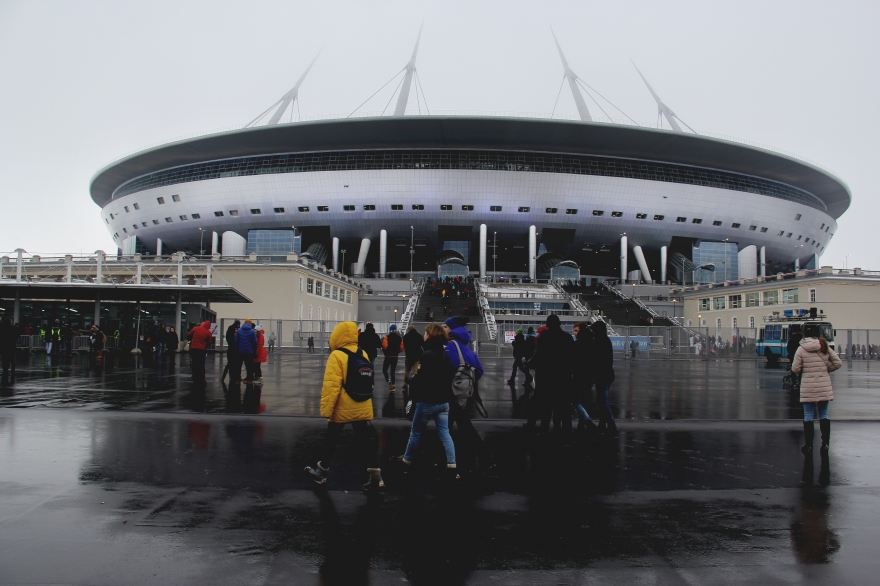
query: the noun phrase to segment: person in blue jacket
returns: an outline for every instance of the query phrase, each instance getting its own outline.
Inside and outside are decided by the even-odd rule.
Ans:
[[[474,368],[476,373],[474,395],[468,402],[467,406],[463,409],[454,401],[450,403],[449,420],[450,430],[454,423],[458,425],[459,435],[455,448],[460,473],[477,470],[476,462],[479,461],[479,468],[487,473],[494,474],[497,468],[494,457],[473,426],[469,413],[474,402],[482,406],[482,401],[479,395],[479,380],[484,374],[483,366],[474,352],[470,349],[471,335],[466,326],[469,321],[467,317],[455,316],[447,319],[443,325],[449,340],[445,347],[446,354],[455,371],[460,365],[458,350],[460,349],[465,364]],[[462,469],[461,463],[465,464],[466,471]],[[463,457],[459,458],[460,453]]]
[[[242,361],[246,369],[246,376],[245,383],[253,383],[254,379],[254,364],[253,360],[257,349],[257,337],[254,329],[252,320],[246,319],[242,325],[236,332],[234,336],[234,341],[238,354],[238,359]]]

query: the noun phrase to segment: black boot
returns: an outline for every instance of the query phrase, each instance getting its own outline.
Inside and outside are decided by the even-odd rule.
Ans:
[[[804,437],[805,445],[801,449],[802,453],[806,454],[811,453],[813,449],[814,431],[814,424],[812,420],[803,422],[804,430]]]
[[[824,452],[828,452],[830,445],[830,419],[820,419],[819,425],[820,429],[822,444],[820,449]]]

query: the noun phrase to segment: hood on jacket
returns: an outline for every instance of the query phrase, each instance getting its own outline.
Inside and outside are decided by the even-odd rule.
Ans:
[[[341,322],[336,326],[331,334],[329,342],[331,350],[337,350],[343,347],[350,346],[357,346],[358,342],[358,329],[356,323],[347,321]]]
[[[818,353],[821,349],[821,344],[817,338],[804,338],[800,343],[800,347],[804,349],[805,351]]]
[[[368,333],[375,333],[375,328],[373,324],[369,322],[368,322],[365,327],[365,332]]]
[[[251,323],[246,321],[239,329],[243,331],[243,333],[247,334],[246,333],[253,330],[253,327]],[[207,323],[209,322],[204,322]]]
[[[201,328],[202,327],[209,330],[211,329],[211,323],[208,319],[201,324]]]
[[[465,326],[459,326],[449,331],[448,334],[450,338],[462,343],[466,345],[471,341],[471,335]]]

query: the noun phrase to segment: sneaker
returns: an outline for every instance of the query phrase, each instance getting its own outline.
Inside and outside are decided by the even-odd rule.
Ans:
[[[253,381],[253,383],[257,385],[261,385],[263,384],[263,380],[262,378],[258,378]]]
[[[319,462],[315,467],[306,466],[303,471],[312,478],[316,484],[322,485],[326,484],[327,477],[327,473],[329,470],[322,467]]]
[[[367,483],[364,484],[362,488],[364,493],[369,495],[385,489],[385,483],[381,476],[381,469],[375,468],[377,469],[368,469],[370,474],[370,478]]]
[[[394,391],[395,390],[395,386],[393,382],[389,382],[388,385],[388,387],[390,391]]]

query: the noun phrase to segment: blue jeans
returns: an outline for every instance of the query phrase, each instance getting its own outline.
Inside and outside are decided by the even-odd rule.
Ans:
[[[608,395],[611,384],[611,382],[604,383],[597,380],[596,387],[597,406],[599,410],[599,415],[601,424],[612,428],[616,428],[616,424],[612,412],[608,403]]]
[[[418,402],[415,407],[411,431],[404,458],[408,462],[412,462],[416,450],[429,421],[434,420],[440,439],[446,453],[447,465],[456,465],[454,444],[449,431],[449,403],[435,404],[429,404]]]
[[[821,402],[809,403],[810,402],[802,403],[804,412],[804,422],[810,422],[817,418],[817,414],[819,419],[829,419],[828,415],[829,401],[819,401]]]
[[[163,355],[166,348],[166,344],[164,343],[159,343],[156,345],[157,351],[157,360],[161,361],[163,359]]]
[[[585,422],[592,421],[585,407],[581,403],[577,403],[574,405],[580,419]]]

